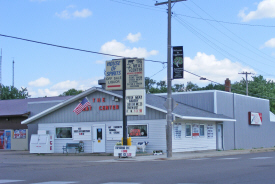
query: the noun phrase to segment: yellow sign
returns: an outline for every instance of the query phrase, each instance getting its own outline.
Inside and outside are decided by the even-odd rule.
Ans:
[[[102,140],[98,140],[98,143],[102,142],[100,141]]]

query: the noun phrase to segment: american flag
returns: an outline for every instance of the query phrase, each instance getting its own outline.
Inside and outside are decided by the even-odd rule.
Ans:
[[[86,96],[82,101],[83,102],[79,103],[73,111],[74,112],[78,115],[79,114],[83,111],[82,110],[89,106],[91,106],[90,102],[88,100]]]

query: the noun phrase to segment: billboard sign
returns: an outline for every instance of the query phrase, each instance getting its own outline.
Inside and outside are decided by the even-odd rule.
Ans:
[[[145,89],[145,85],[144,70],[144,59],[142,58],[137,58],[133,59],[126,59],[126,89]]]
[[[144,115],[146,114],[145,99],[146,96],[145,91],[144,89],[138,89],[134,90],[126,90],[126,116],[133,115]]]
[[[184,61],[183,52],[183,46],[175,46],[177,47],[173,47],[173,79],[182,79],[183,77],[183,72],[184,68],[183,65]]]
[[[123,85],[122,81],[123,73],[123,63],[122,65],[123,60],[121,59],[116,60],[106,61],[106,71],[105,76],[106,86],[106,90],[122,90]]]

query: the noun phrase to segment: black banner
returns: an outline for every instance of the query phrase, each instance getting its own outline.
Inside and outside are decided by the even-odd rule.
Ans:
[[[175,46],[177,47],[173,47],[173,79],[181,79],[183,78],[183,74],[184,66],[183,68],[184,61],[183,50],[183,46]]]

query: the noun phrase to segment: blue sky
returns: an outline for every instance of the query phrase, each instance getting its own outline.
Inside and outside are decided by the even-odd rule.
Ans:
[[[83,0],[79,1],[73,0],[16,0],[10,1],[0,0],[0,34],[92,51],[131,57],[143,57],[148,60],[167,62],[167,20],[166,5],[154,6],[155,0]],[[237,74],[244,71],[251,72],[257,75],[262,75],[268,79],[275,79],[274,69],[275,65],[275,0],[244,0],[240,1],[189,0],[189,1],[176,3],[173,7],[172,26],[172,46],[184,46],[185,62],[185,69],[191,72],[222,84],[226,78],[230,78],[232,82],[239,81],[244,75]],[[31,97],[56,96],[71,88],[84,90],[97,85],[97,80],[104,78],[105,61],[117,58],[47,46],[0,36],[0,46],[3,55],[2,68],[2,84],[7,85],[12,85],[12,61],[15,60],[15,88],[27,87]],[[157,81],[166,80],[167,70],[163,64],[146,61],[145,68],[145,75]],[[192,82],[204,87],[210,81],[200,81],[197,76],[185,73],[185,78],[174,80],[172,84]]]

